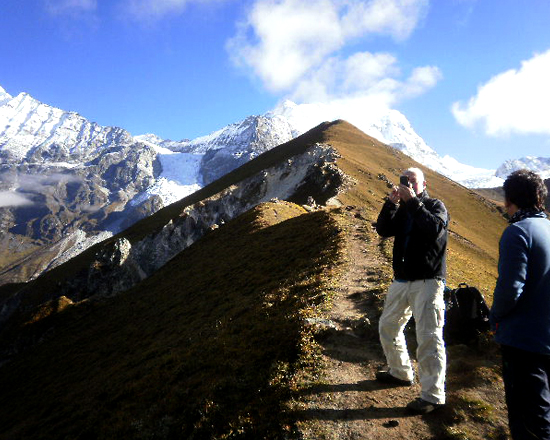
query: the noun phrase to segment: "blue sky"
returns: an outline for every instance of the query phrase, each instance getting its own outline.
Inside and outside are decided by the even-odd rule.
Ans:
[[[496,169],[504,160],[530,155],[550,158],[550,0],[275,0],[2,0],[0,7],[0,86],[13,96],[23,91],[48,104],[77,113],[100,124],[123,127],[133,134],[153,133],[174,140],[201,136],[252,114],[263,114],[287,98],[299,103],[342,101],[366,111],[373,106],[394,108],[404,113],[420,136],[441,155],[450,155],[469,165]]]

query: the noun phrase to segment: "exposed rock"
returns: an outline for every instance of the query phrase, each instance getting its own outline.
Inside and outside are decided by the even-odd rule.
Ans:
[[[16,184],[19,188],[17,193],[29,202],[23,205],[0,208],[0,219],[6,227],[2,229],[1,242],[28,240],[41,250],[36,255],[33,273],[37,275],[47,268],[55,266],[55,258],[65,259],[58,252],[60,246],[52,246],[49,253],[45,253],[46,247],[62,242],[77,231],[84,231],[88,237],[110,230],[116,232],[155,212],[163,206],[160,197],[153,197],[136,206],[127,203],[132,197],[148,188],[160,170],[156,154],[152,147],[132,142],[101,150],[98,155],[84,166],[65,168],[40,165],[2,165],[0,191],[6,191]],[[16,260],[11,264],[7,264],[0,273],[0,282],[26,281],[28,271]]]
[[[133,244],[124,238],[113,239],[105,243],[96,254],[93,262],[77,276],[59,286],[52,295],[56,297],[65,296],[73,301],[80,301],[86,298],[94,297],[109,296],[128,289],[153,273],[177,254],[216,227],[223,224],[259,204],[275,199],[289,200],[301,204],[306,203],[311,193],[315,194],[315,199],[319,205],[334,197],[351,182],[335,164],[337,154],[329,145],[316,144],[301,154],[243,180],[206,199],[186,207],[179,217],[170,221],[159,231]],[[17,310],[21,303],[21,299],[28,290],[24,288],[1,305],[0,316],[0,326]],[[44,300],[55,299],[51,297]]]

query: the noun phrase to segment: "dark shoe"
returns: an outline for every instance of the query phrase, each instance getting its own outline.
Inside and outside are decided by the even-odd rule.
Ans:
[[[435,410],[444,406],[444,404],[437,404],[429,402],[421,398],[418,398],[406,405],[408,410],[417,414],[427,414]]]
[[[414,382],[409,380],[404,380],[397,378],[389,373],[389,371],[379,371],[377,372],[376,373],[376,380],[377,380],[384,383],[396,385],[401,386],[411,386]]]

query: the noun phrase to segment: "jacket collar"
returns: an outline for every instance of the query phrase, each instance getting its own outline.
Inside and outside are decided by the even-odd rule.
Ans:
[[[421,193],[416,196],[420,201],[423,201],[429,198],[429,196],[426,190],[423,190]]]
[[[509,219],[509,223],[514,223],[527,218],[547,218],[547,215],[542,211],[541,211],[534,209],[520,209]]]

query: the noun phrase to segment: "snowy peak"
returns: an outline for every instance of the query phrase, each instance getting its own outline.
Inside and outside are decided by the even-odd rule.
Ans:
[[[0,85],[0,106],[1,106],[13,98],[9,95]]]
[[[468,187],[493,187],[502,185],[502,179],[496,177],[494,171],[475,167],[463,164],[448,156],[441,157],[415,132],[407,118],[400,111],[384,108],[370,108],[359,102],[351,103],[347,102],[326,104],[296,104],[288,100],[283,102],[265,116],[278,116],[286,119],[290,125],[294,136],[301,134],[322,122],[343,119],[354,125],[366,134],[398,149],[420,163]]]
[[[546,158],[530,156],[528,156],[518,159],[505,161],[496,171],[496,175],[504,180],[511,172],[521,169],[528,169],[540,175],[544,179],[550,178],[550,158]]]
[[[74,163],[81,163],[94,157],[101,150],[115,143],[127,143],[133,140],[125,130],[112,127],[103,127],[91,122],[74,112],[67,112],[40,102],[26,93],[21,93],[13,98],[4,91],[0,96],[0,144],[2,148],[0,156],[3,162],[12,163],[18,163],[24,159],[33,163],[63,162]]]
[[[189,144],[189,140],[174,141],[172,140],[163,139],[157,135],[149,133],[149,134],[134,136],[134,140],[153,146],[155,146],[167,149],[171,151],[181,151]]]
[[[221,148],[227,149],[236,154],[253,151],[260,153],[272,148],[293,138],[288,121],[281,117],[259,116],[250,116],[240,122],[231,124],[209,135],[200,137],[193,140],[188,143],[186,148],[191,152],[198,153],[205,153],[210,150],[217,150]]]
[[[327,121],[346,120],[367,134],[398,149],[422,164],[468,187],[493,187],[502,185],[502,179],[496,176],[494,171],[462,164],[450,156],[441,157],[415,132],[407,118],[397,110],[384,108],[372,109],[359,104],[351,105],[347,103],[315,104],[298,104],[287,100],[282,102],[274,109],[260,116],[251,116],[237,123],[231,124],[206,136],[202,136],[193,140],[180,142],[166,141],[154,135],[137,136],[136,139],[178,152],[204,155],[199,174],[195,180],[207,184],[265,151],[290,140]]]

